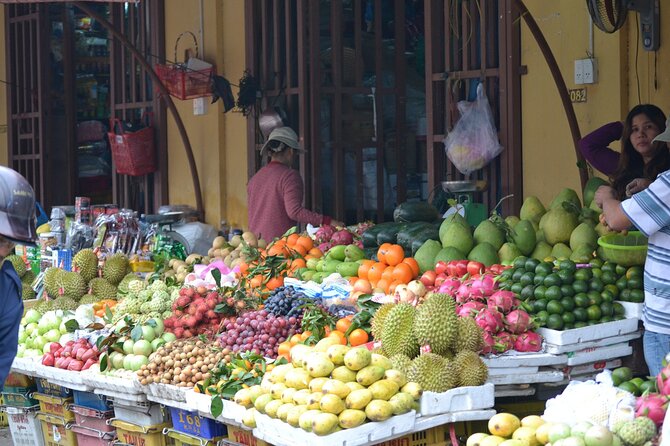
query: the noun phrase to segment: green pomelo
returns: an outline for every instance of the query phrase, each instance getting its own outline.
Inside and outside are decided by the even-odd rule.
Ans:
[[[590,224],[586,223],[580,223],[572,232],[570,238],[570,246],[573,251],[582,246],[590,246],[592,251],[597,245],[598,234],[595,230]]]
[[[584,205],[588,206],[592,203],[595,193],[600,186],[604,185],[608,185],[607,181],[599,177],[591,177],[587,182],[585,186],[583,191]]]
[[[493,222],[487,219],[482,221],[476,228],[473,234],[473,238],[476,245],[484,242],[491,244],[498,251],[505,241],[505,233]]]
[[[534,196],[528,196],[524,201],[520,210],[519,218],[522,220],[530,220],[539,221],[542,216],[546,211],[544,206],[538,198]]]
[[[472,249],[468,255],[468,260],[480,262],[487,266],[499,263],[500,261],[497,250],[494,246],[487,242],[483,242],[478,244]]]
[[[557,259],[569,259],[572,254],[572,250],[566,244],[562,243],[558,243],[553,246],[551,253],[551,256]]]
[[[514,259],[518,257],[523,255],[523,254],[514,242],[507,242],[502,246],[498,252],[498,255],[502,264],[504,265],[508,265],[512,263]]]
[[[576,263],[589,263],[593,257],[593,253],[594,249],[591,247],[586,245],[582,245],[575,249],[570,257],[570,260]]]
[[[512,215],[509,216],[505,218],[505,222],[512,230],[520,220],[520,218],[516,216]]]
[[[432,270],[435,266],[435,259],[437,255],[442,249],[442,245],[438,241],[429,239],[420,247],[414,255],[414,257],[418,264],[421,272],[422,273],[428,270]]]
[[[598,223],[595,227],[594,229],[598,235],[599,236],[601,237],[607,235],[615,233],[615,231],[610,230],[608,227],[601,223]]]
[[[474,242],[471,232],[469,228],[460,224],[453,223],[448,225],[440,237],[440,241],[442,242],[442,247],[454,247],[464,253],[470,252],[473,248]]]
[[[536,232],[530,220],[521,220],[515,227],[512,232],[512,240],[524,256],[525,255],[529,255],[533,250],[536,244]]]
[[[454,212],[446,217],[442,222],[440,226],[438,233],[441,241],[444,233],[450,225],[454,223],[459,224],[467,228],[469,228],[467,221],[462,215],[457,212]]]
[[[568,243],[572,232],[578,226],[578,218],[576,214],[569,212],[561,207],[556,207],[547,212],[544,217],[545,220],[542,229],[544,233],[544,237],[549,244],[554,245],[558,243]]]
[[[592,201],[589,206],[589,210],[590,209],[594,211],[598,214],[600,214],[602,213],[602,209],[599,207],[595,201]]]
[[[569,188],[564,188],[552,201],[549,207],[550,209],[561,208],[564,201],[570,202],[574,204],[579,208],[582,208],[581,202],[577,194],[573,189]]]
[[[531,254],[531,257],[537,260],[542,261],[546,258],[550,256],[552,251],[552,246],[545,242],[546,241],[542,241],[537,244],[535,248]]]
[[[538,229],[536,232],[536,243],[542,241],[546,241],[544,236],[544,232],[542,229]]]
[[[434,262],[436,263],[440,261],[447,262],[454,260],[460,260],[465,259],[468,257],[456,248],[452,247],[448,247],[440,250],[436,256]]]

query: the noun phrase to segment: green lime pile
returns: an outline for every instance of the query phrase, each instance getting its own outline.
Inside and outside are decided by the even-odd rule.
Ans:
[[[612,379],[614,386],[626,391],[636,396],[640,396],[646,392],[649,393],[653,393],[657,391],[657,387],[655,378],[651,377],[646,380],[642,378],[638,377],[633,378],[633,375],[631,369],[627,367],[620,367],[612,370]]]
[[[524,302],[524,306],[534,318],[537,324],[555,330],[564,330],[624,319],[625,308],[616,301],[624,297],[630,301],[643,301],[641,269],[625,268],[609,263],[603,263],[598,259],[593,259],[589,267],[577,268],[575,262],[569,260],[543,261],[522,256],[515,259],[511,268],[502,272],[499,282],[501,288],[512,291]]]

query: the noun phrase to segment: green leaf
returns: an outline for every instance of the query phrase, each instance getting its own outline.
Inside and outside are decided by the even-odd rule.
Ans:
[[[220,289],[221,285],[221,273],[219,269],[217,268],[213,268],[210,272],[215,281],[216,284]]]
[[[220,397],[218,396],[213,396],[211,402],[211,407],[210,409],[211,413],[214,417],[218,417],[222,413],[223,407],[223,403]]]
[[[209,342],[209,341],[205,335],[203,334],[201,334],[198,336],[199,340],[200,340],[206,343]]]
[[[85,327],[86,329],[95,330],[100,330],[104,328],[105,327],[103,324],[97,323],[92,323]]]
[[[108,306],[106,306],[105,309],[105,315],[104,319],[107,324],[112,324],[113,314]]]
[[[131,334],[131,339],[136,342],[142,338],[143,333],[140,325],[137,325],[132,329]]]
[[[65,323],[66,330],[70,333],[72,333],[80,328],[78,323],[75,319],[71,319],[66,322]]]
[[[100,371],[105,371],[107,370],[108,362],[108,355],[106,354],[102,355],[101,354],[100,363]]]

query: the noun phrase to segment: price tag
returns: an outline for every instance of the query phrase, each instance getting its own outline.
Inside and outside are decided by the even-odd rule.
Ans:
[[[587,97],[586,88],[579,88],[577,89],[569,89],[569,94],[571,102],[575,103],[582,102],[587,102]]]

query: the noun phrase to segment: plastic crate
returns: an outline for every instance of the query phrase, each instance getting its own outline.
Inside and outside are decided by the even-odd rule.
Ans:
[[[71,429],[75,434],[77,439],[77,446],[111,446],[115,444],[116,436],[116,432],[104,432],[77,425],[71,426]]]
[[[376,444],[375,446],[427,446],[448,444],[449,440],[449,431],[447,425],[441,425],[433,428],[417,432],[414,432],[398,438]]]
[[[61,397],[67,397],[72,396],[72,389],[67,388],[50,382],[44,378],[37,378],[36,381],[37,389],[39,393],[51,395]]]
[[[72,398],[66,398],[60,397],[37,393],[33,395],[39,402],[41,412],[63,418],[65,422],[70,422],[75,420],[75,415],[71,408],[73,400]]]
[[[169,424],[164,424],[144,426],[119,420],[112,420],[112,424],[116,429],[118,439],[119,443],[136,446],[166,446],[166,437],[163,433],[163,429],[169,428]]]
[[[31,408],[26,408],[6,407],[5,409],[14,446],[44,446],[44,439],[41,422],[37,418],[37,407]]]
[[[82,391],[74,390],[74,404],[104,412],[105,411],[111,410],[111,404],[107,400],[106,396],[97,394],[90,392],[86,392]]]
[[[0,412],[0,427],[7,427],[8,425],[8,420],[7,416],[4,412]],[[0,407],[3,406],[4,406],[4,400],[2,396],[0,394]]]
[[[162,424],[169,421],[169,412],[158,404],[146,402],[142,403],[132,403],[133,405],[129,405],[121,404],[118,400],[113,403],[114,417],[124,422],[135,423],[142,425],[155,425]]]
[[[183,433],[168,429],[167,432],[168,439],[170,439],[173,441],[175,446],[184,446],[188,445],[201,446],[217,446],[224,437],[218,437],[211,439],[207,439]]]
[[[113,431],[113,427],[108,422],[114,417],[114,413],[112,410],[104,411],[100,411],[82,406],[72,405],[70,409],[74,412],[76,425],[101,432],[108,432]]]
[[[258,438],[254,437],[252,430],[239,427],[232,425],[226,424],[228,439],[224,439],[219,442],[219,446],[226,446],[230,444],[241,444],[247,446],[270,446],[270,444]]]
[[[223,437],[226,433],[226,426],[211,419],[199,416],[197,412],[193,411],[188,411],[176,408],[169,407],[173,426],[176,431],[206,439],[212,439],[216,437]]]
[[[33,388],[25,387],[17,387],[5,386],[2,395],[5,405],[13,407],[32,407],[38,405],[38,401],[32,397],[34,390]]]
[[[35,380],[30,376],[23,374],[15,372],[11,372],[5,381],[4,386],[19,387],[35,388]]]
[[[40,421],[42,425],[42,430],[45,446],[77,446],[77,438],[74,432],[67,428],[69,425],[63,418],[51,415],[50,414],[38,413],[37,417]]]

